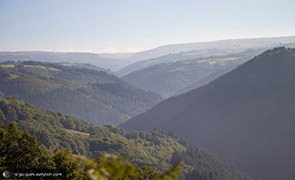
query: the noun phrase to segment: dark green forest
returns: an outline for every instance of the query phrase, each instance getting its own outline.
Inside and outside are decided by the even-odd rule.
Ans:
[[[221,162],[212,154],[198,148],[189,146],[183,138],[176,137],[173,133],[167,133],[154,130],[150,132],[141,132],[135,131],[127,132],[114,126],[108,125],[101,127],[94,126],[85,121],[73,118],[72,116],[50,111],[46,111],[39,106],[30,104],[12,97],[4,98],[0,97],[0,121],[2,125],[1,134],[1,148],[2,167],[20,166],[26,168],[37,167],[67,167],[68,162],[70,167],[67,174],[72,176],[71,180],[77,177],[86,178],[89,174],[87,170],[96,169],[93,173],[99,175],[99,163],[107,158],[106,165],[112,162],[119,165],[126,161],[131,163],[132,167],[141,169],[134,172],[146,174],[151,173],[153,178],[160,177],[161,172],[163,175],[178,171],[179,167],[173,170],[173,164],[181,163],[182,170],[179,176],[182,179],[209,180],[217,180],[228,179],[230,180],[251,179],[232,166]],[[106,154],[111,154],[111,157],[124,157],[127,159],[115,158],[111,158],[109,163],[109,156],[105,157]],[[23,162],[16,160],[14,156],[22,156]],[[137,179],[150,179],[141,174],[142,178]],[[90,165],[85,167],[85,162]],[[100,161],[95,158],[102,158]],[[22,132],[18,131],[17,126]]]
[[[157,103],[161,100],[160,96],[154,93],[145,91],[135,87],[121,80],[115,76],[102,71],[84,68],[75,64],[63,63],[56,64],[28,61],[26,62],[7,62],[0,65],[0,90],[7,96],[13,96],[17,98],[33,104],[37,104],[48,110],[56,111],[65,114],[70,114],[75,117],[84,119],[96,125],[112,124],[116,125],[139,113],[144,111]]]
[[[279,179],[290,180],[295,180],[295,158],[294,154],[295,150],[295,113],[294,109],[295,105],[295,48],[290,48],[280,47],[268,50],[218,78],[203,86],[192,90],[181,95],[172,97],[163,101],[149,110],[132,118],[125,123],[119,126],[126,130],[144,130],[148,131],[154,128],[161,130],[172,131],[178,135],[186,138],[191,143],[196,144],[200,147],[212,152],[219,158],[235,164],[239,169],[255,177],[267,180],[275,180]]]

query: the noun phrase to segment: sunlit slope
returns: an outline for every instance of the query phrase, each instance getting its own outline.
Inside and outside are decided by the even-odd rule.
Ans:
[[[0,90],[7,96],[13,96],[31,103],[40,105],[46,109],[73,115],[75,117],[82,118],[97,125],[110,124],[118,124],[156,104],[161,99],[159,95],[139,89],[123,81],[115,76],[105,72],[82,68],[57,64],[30,62],[25,62],[24,64],[20,63],[10,64],[0,64]]]

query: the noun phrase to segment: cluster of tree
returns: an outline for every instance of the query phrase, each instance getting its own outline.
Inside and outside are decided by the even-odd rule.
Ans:
[[[111,123],[115,125],[127,120],[128,118],[137,114],[158,103],[161,99],[160,95],[142,90],[135,87],[108,73],[91,69],[80,68],[79,66],[64,66],[60,64],[33,62],[9,62],[14,67],[7,68],[9,64],[5,63],[0,66],[0,90],[7,96],[12,96],[30,103],[39,105],[46,109],[72,115],[75,117],[87,120],[96,125],[102,125]]]
[[[19,170],[32,173],[41,171],[43,172],[55,170],[57,172],[64,174],[58,178],[75,180],[90,179],[113,180],[149,180],[153,179],[158,180],[170,180],[177,179],[180,169],[180,165],[177,164],[165,173],[161,174],[152,168],[147,166],[139,167],[137,165],[129,163],[128,161],[123,158],[118,158],[118,157],[106,154],[97,159],[89,159],[84,157],[78,156],[75,157],[69,150],[59,150],[54,153],[48,150],[37,142],[37,138],[26,132],[19,131],[15,123],[11,123],[6,130],[0,127],[0,167],[3,171],[6,169],[10,171]],[[14,176],[12,172],[12,179]]]
[[[54,152],[59,152],[59,149],[69,149],[73,154],[90,158],[102,157],[106,153],[114,155],[118,157],[126,157],[129,162],[141,168],[148,166],[162,174],[177,163],[183,160],[183,171],[181,178],[185,178],[186,174],[190,174],[193,177],[200,177],[205,178],[208,174],[212,173],[220,179],[223,177],[230,177],[229,180],[239,179],[241,177],[249,179],[247,176],[243,175],[235,168],[228,168],[228,165],[217,160],[210,154],[197,148],[192,158],[189,155],[187,159],[194,158],[198,159],[197,163],[188,161],[178,153],[187,152],[190,147],[184,139],[176,137],[173,133],[167,133],[154,130],[150,132],[140,132],[136,131],[126,132],[119,128],[109,125],[101,127],[96,127],[84,121],[59,113],[44,110],[39,106],[30,104],[12,97],[2,98],[0,100],[0,121],[6,128],[13,120],[21,130],[26,131],[37,137],[38,141],[48,149]],[[199,173],[203,172],[207,171],[209,173]],[[229,174],[228,176],[224,176],[224,174]]]
[[[20,170],[30,170],[30,172],[37,171],[41,169],[45,170],[45,169],[49,170],[56,169],[64,172],[67,179],[84,179],[85,173],[81,165],[77,160],[72,157],[68,151],[64,150],[60,150],[55,153],[49,152],[44,146],[38,145],[37,138],[31,135],[27,132],[23,132],[18,130],[16,123],[11,123],[7,129],[7,130],[0,128],[0,167],[4,169],[13,170],[17,169]]]

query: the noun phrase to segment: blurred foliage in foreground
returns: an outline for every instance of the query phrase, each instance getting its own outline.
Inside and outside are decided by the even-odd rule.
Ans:
[[[38,144],[36,137],[33,136],[26,132],[19,131],[15,123],[11,123],[7,130],[0,129],[0,167],[11,169],[28,169],[32,170],[45,169],[63,169],[65,173],[66,179],[89,179],[112,180],[141,180],[148,179],[163,180],[178,179],[177,177],[180,171],[180,165],[177,164],[169,170],[163,174],[161,174],[152,168],[147,166],[142,167],[140,168],[135,165],[130,163],[124,158],[106,154],[95,160],[92,160],[85,157],[79,156],[74,157],[68,150],[59,150],[55,153],[48,151],[45,147]]]

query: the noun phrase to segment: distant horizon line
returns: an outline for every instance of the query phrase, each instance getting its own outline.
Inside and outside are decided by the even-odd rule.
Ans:
[[[235,38],[217,39],[215,40],[187,42],[172,43],[161,45],[156,46],[152,48],[138,48],[138,50],[134,50],[137,48],[129,48],[130,50],[115,51],[119,48],[108,48],[104,50],[82,50],[64,49],[56,50],[52,49],[36,50],[0,50],[1,53],[5,52],[9,53],[18,52],[43,52],[62,53],[81,53],[100,54],[104,54],[108,55],[117,54],[134,54],[162,47],[173,45],[191,44],[200,43],[209,43],[221,41],[241,40],[259,39],[278,38],[290,38],[294,37],[295,39],[295,35],[288,35],[284,36],[273,36],[259,37],[255,37]]]

